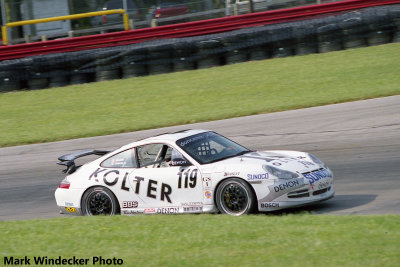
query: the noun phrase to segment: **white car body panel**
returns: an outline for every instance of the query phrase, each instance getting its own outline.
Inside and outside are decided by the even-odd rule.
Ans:
[[[207,132],[202,130],[190,130],[183,132],[163,135],[146,139],[129,144],[84,165],[75,172],[65,177],[70,183],[70,189],[58,188],[55,193],[56,201],[62,213],[81,215],[81,200],[84,193],[88,188],[95,186],[102,186],[111,190],[118,200],[121,211],[123,215],[162,213],[192,213],[217,212],[214,195],[218,184],[223,180],[234,177],[239,178],[249,183],[253,189],[257,199],[259,212],[264,212],[299,206],[322,201],[334,196],[333,176],[328,168],[321,164],[313,161],[309,153],[293,151],[272,151],[252,152],[242,155],[207,164],[200,164],[180,147],[176,144],[177,140],[193,135]],[[165,144],[180,152],[193,165],[188,167],[180,166],[173,166],[166,168],[152,168],[152,166],[140,168],[107,168],[100,165],[103,161],[128,149],[148,144],[157,144],[160,143]],[[264,166],[270,166],[297,174],[298,178],[286,179],[281,179],[266,170]]]

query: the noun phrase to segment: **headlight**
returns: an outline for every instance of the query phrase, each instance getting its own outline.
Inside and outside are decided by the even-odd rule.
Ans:
[[[326,168],[325,164],[315,156],[312,154],[308,153],[308,155],[313,162],[324,167],[325,168]]]
[[[298,178],[299,176],[298,174],[288,171],[284,170],[274,167],[266,165],[263,165],[263,169],[268,172],[277,177],[280,179],[291,179]]]

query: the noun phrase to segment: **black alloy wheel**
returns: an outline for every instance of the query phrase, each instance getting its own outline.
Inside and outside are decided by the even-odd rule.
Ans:
[[[240,179],[236,178],[230,178],[223,181],[218,187],[216,191],[216,203],[218,208],[221,213],[238,216],[244,214],[248,214],[254,211],[254,207],[256,202],[256,199],[252,190],[248,184],[244,181]]]
[[[84,215],[94,216],[99,215],[114,215],[119,213],[119,207],[118,202],[116,198],[112,192],[108,189],[104,187],[93,187],[86,191],[82,198],[82,211]]]

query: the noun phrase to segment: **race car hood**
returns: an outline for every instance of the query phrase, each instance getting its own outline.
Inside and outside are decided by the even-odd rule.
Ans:
[[[324,167],[312,161],[307,153],[294,151],[263,151],[259,152],[252,152],[236,157],[220,161],[213,164],[206,169],[212,168],[214,172],[225,172],[224,176],[239,176],[244,178],[253,179],[258,177],[262,178],[267,172],[264,165],[271,166],[275,168],[300,174],[320,169],[320,168]]]

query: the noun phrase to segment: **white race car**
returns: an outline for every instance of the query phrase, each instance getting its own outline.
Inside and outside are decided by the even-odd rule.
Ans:
[[[198,130],[186,130],[152,137],[129,144],[114,151],[85,150],[61,156],[58,163],[67,167],[65,171],[68,175],[61,182],[55,193],[56,201],[62,213],[79,215],[150,214],[201,213],[219,212],[233,215],[241,215],[258,211],[265,212],[309,204],[329,199],[334,196],[333,175],[327,166],[313,155],[308,153],[292,151],[252,151],[212,131]],[[100,155],[101,157],[78,168],[75,164],[75,159],[92,154]]]

